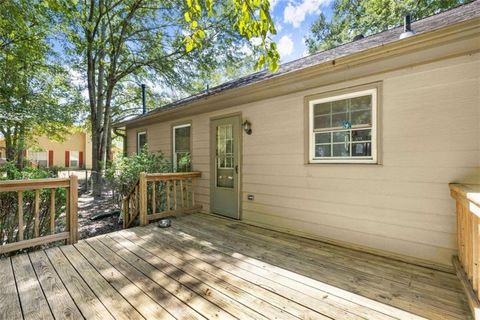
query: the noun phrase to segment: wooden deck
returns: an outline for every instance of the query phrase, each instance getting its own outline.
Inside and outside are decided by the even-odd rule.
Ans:
[[[0,260],[0,319],[205,319],[422,319],[469,319],[469,312],[459,281],[453,275],[315,241],[250,226],[238,222],[201,214],[176,218],[169,229],[159,229],[153,226],[135,228],[81,241],[77,244],[44,250]]]

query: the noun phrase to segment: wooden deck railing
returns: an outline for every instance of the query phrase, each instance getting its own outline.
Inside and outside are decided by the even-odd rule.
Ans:
[[[73,175],[69,178],[22,180],[16,180],[0,181],[0,254],[46,244],[56,241],[66,240],[68,244],[76,243],[78,238],[77,214],[78,198],[78,178]]]
[[[450,184],[451,195],[456,201],[457,225],[457,236],[458,256],[453,256],[453,264],[465,290],[469,304],[475,319],[480,319],[480,222],[480,185]]]
[[[179,213],[188,213],[197,211],[202,207],[195,204],[194,185],[195,179],[201,176],[201,172],[188,172],[184,173],[141,173],[137,182],[130,192],[123,200],[123,228],[129,228],[138,217],[140,226],[146,225],[151,221]]]

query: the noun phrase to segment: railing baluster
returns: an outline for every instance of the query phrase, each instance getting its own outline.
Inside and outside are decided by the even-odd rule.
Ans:
[[[174,193],[173,198],[174,204],[173,204],[174,206],[174,210],[177,210],[177,180],[173,180],[173,195]]]
[[[37,189],[35,191],[35,197],[34,216],[34,236],[35,238],[39,237],[39,221],[40,201],[40,191],[41,190]]]
[[[184,192],[183,185],[183,181],[181,178],[180,183],[181,199],[181,207],[184,208],[185,208],[184,199]]]
[[[152,183],[152,197],[151,202],[152,210],[152,214],[155,214],[156,212],[156,183],[154,180]]]
[[[195,181],[192,177],[191,186],[191,191],[192,203],[192,207],[196,206],[195,205],[195,198],[194,183]]]
[[[50,199],[50,232],[52,236],[55,232],[55,214],[56,216],[55,207],[55,198],[56,190],[54,187],[52,190],[51,188]]]
[[[167,211],[171,210],[171,206],[170,191],[170,180],[167,180],[166,183],[166,188],[167,204]]]
[[[24,240],[24,232],[23,227],[24,229],[23,216],[23,191],[19,191],[18,194],[18,240],[20,241]]]

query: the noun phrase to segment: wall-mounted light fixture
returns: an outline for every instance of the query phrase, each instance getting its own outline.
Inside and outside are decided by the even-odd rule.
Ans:
[[[246,134],[250,135],[252,134],[251,123],[247,120],[245,120],[242,125],[243,128]]]

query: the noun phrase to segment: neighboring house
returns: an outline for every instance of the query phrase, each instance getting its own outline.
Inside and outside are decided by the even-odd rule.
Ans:
[[[91,152],[92,148],[91,143],[91,137],[87,133],[81,132],[77,132],[66,137],[64,141],[54,141],[45,136],[37,137],[35,143],[25,151],[25,156],[34,166],[47,167],[58,166],[72,169],[91,168],[92,159]],[[0,139],[0,152],[5,153],[4,141]]]
[[[174,160],[186,153],[191,153],[192,170],[201,171],[202,177],[196,185],[195,199],[201,203],[204,211],[243,220],[247,223],[336,243],[439,268],[450,265],[451,256],[457,252],[456,235],[455,202],[450,198],[448,182],[480,183],[480,1],[475,1],[446,12],[412,23],[415,35],[400,40],[404,28],[396,28],[285,64],[275,73],[262,71],[159,108],[139,117],[115,125],[126,129],[128,154],[136,153],[145,143],[151,151],[162,151]]]

